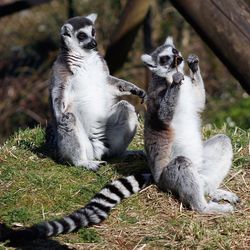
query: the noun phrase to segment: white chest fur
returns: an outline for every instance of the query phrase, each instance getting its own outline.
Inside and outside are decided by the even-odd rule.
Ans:
[[[107,83],[107,79],[108,73],[103,69],[103,65],[101,60],[97,54],[93,54],[88,57],[82,62],[80,63],[80,67],[74,67],[74,73],[69,79],[69,87],[66,94],[68,100],[70,104],[70,109],[77,114],[83,126],[86,130],[95,125],[92,123],[102,122],[106,118],[110,108],[113,100],[108,91]]]
[[[192,85],[190,78],[185,76],[185,80],[181,86],[178,100],[176,108],[173,119],[171,125],[174,130],[174,141],[172,154],[172,158],[174,158],[181,155],[189,158],[197,168],[201,166],[202,160],[202,144],[200,128],[200,118],[196,107]]]

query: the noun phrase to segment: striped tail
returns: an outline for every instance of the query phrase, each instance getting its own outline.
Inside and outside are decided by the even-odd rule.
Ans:
[[[3,224],[0,224],[0,242],[8,240],[12,242],[25,242],[37,239],[46,238],[79,230],[81,228],[88,227],[92,225],[99,224],[107,218],[110,210],[120,203],[122,199],[130,197],[133,194],[138,192],[150,184],[152,179],[151,174],[137,174],[118,179],[105,186],[100,192],[96,194],[86,206],[77,210],[69,215],[57,220],[39,223],[25,229],[17,230],[12,229]]]

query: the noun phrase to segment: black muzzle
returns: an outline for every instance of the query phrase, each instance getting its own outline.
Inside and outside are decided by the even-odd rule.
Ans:
[[[97,47],[97,43],[93,38],[90,42],[85,45],[84,46],[85,49],[90,49],[88,50],[95,49]]]

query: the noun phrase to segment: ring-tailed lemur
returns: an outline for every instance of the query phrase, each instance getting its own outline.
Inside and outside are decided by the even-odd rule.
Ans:
[[[112,182],[112,183],[106,185],[100,192],[96,194],[86,206],[77,210],[69,215],[59,219],[40,223],[27,228],[16,230],[9,228],[4,224],[0,224],[0,243],[9,240],[13,243],[21,243],[38,239],[47,238],[61,234],[64,234],[79,230],[80,228],[89,227],[89,226],[99,224],[106,219],[111,209],[115,207],[122,199],[130,197],[131,195],[140,191],[151,183],[151,174],[137,174],[130,176],[121,178]]]
[[[52,124],[48,127],[46,135],[48,144],[52,144],[56,148],[59,158],[69,162],[76,166],[82,166],[95,171],[103,161],[103,157],[122,155],[133,138],[135,134],[137,125],[137,116],[133,106],[124,100],[117,102],[117,96],[133,94],[143,98],[145,97],[145,92],[133,84],[110,75],[106,63],[96,50],[95,30],[94,25],[97,15],[91,14],[85,17],[75,17],[68,20],[61,28],[61,50],[59,55],[53,66],[50,84],[50,100],[52,112]]]
[[[152,72],[152,79],[147,92],[147,111],[145,117],[145,125],[144,132],[145,148],[151,170],[155,181],[160,188],[165,191],[169,191],[178,196],[183,203],[192,209],[200,212],[209,213],[221,213],[233,211],[233,206],[229,204],[220,204],[214,201],[225,200],[234,203],[238,201],[238,197],[233,193],[218,188],[229,170],[232,162],[232,147],[230,139],[225,135],[217,135],[202,143],[199,112],[203,111],[205,104],[205,92],[202,78],[200,73],[198,56],[190,55],[187,60],[191,73],[190,77],[183,74],[184,61],[179,51],[175,48],[172,38],[166,38],[165,44],[159,47],[150,55],[146,54],[142,56],[142,60]],[[205,198],[205,194],[211,195],[212,201],[207,202]],[[177,67],[178,73],[175,72]]]

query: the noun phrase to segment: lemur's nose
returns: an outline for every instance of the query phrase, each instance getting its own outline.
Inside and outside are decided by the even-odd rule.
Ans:
[[[92,49],[97,47],[97,41],[96,43],[95,39],[93,39],[89,42],[88,46],[91,50]]]
[[[93,38],[91,42],[90,42],[93,47],[96,47],[97,45],[96,39],[95,41]]]
[[[97,41],[96,43],[95,39],[90,39],[92,40],[83,47],[86,49],[90,49],[88,50],[95,49],[97,46]]]

